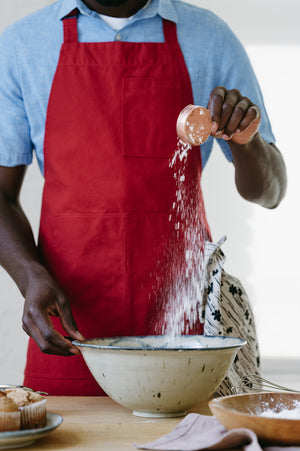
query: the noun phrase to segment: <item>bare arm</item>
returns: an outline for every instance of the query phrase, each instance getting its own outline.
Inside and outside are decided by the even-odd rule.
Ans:
[[[245,199],[268,208],[273,208],[277,207],[285,195],[287,184],[286,168],[280,152],[274,144],[268,143],[259,135],[260,113],[259,108],[237,90],[227,90],[223,87],[219,86],[212,91],[208,106],[213,120],[212,135],[216,137],[225,139],[228,143],[232,152],[235,168],[235,180],[238,191]]]
[[[29,222],[23,211],[19,202],[19,195],[26,170],[25,166],[9,167],[0,167],[0,263],[15,281],[25,299],[23,317],[23,330],[33,338],[43,352],[51,354],[68,355],[79,354],[78,350],[72,346],[71,342],[58,333],[54,328],[50,316],[52,315],[59,316],[63,326],[69,336],[75,339],[84,339],[78,331],[71,310],[69,301],[55,281],[39,261],[38,252]]]

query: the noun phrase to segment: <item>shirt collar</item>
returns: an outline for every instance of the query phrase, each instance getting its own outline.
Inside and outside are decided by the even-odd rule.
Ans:
[[[150,4],[144,9],[139,10],[134,17],[136,19],[141,19],[150,18],[159,15],[164,19],[172,21],[176,23],[178,22],[178,16],[175,8],[171,0],[151,0]],[[61,19],[70,13],[73,9],[78,8],[81,14],[89,15],[94,16],[99,16],[95,11],[90,10],[82,0],[60,0],[61,4],[59,9],[59,13],[58,17]]]

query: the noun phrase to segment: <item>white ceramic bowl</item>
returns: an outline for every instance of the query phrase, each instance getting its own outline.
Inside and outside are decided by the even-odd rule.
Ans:
[[[77,341],[73,342],[80,350],[92,374],[98,383],[109,396],[118,403],[132,410],[135,415],[152,417],[162,417],[181,416],[185,414],[187,409],[210,397],[222,382],[238,350],[247,342],[238,338],[215,336],[178,336],[169,339],[165,336],[146,336],[144,337],[127,337],[91,339],[83,342]]]

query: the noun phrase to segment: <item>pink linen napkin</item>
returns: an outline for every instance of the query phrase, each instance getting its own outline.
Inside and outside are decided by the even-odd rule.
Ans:
[[[262,451],[256,435],[252,430],[244,428],[235,429],[227,431],[215,417],[191,413],[184,418],[169,434],[163,436],[157,440],[144,444],[134,444],[138,449],[166,451],[198,451],[206,449],[215,450],[225,450],[238,447],[242,448],[246,451]],[[265,447],[264,451],[273,451],[286,450],[291,451],[295,450],[300,451],[300,447]]]

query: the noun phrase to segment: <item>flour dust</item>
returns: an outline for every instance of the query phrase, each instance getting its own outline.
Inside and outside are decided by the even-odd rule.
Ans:
[[[292,419],[300,419],[300,402],[296,400],[293,400],[292,405],[288,408],[284,405],[283,404],[279,404],[271,409],[271,408],[264,410],[260,413],[260,416],[271,418]]]
[[[209,234],[205,213],[199,174],[195,172],[194,158],[190,161],[191,152],[200,152],[198,148],[194,148],[178,139],[176,151],[170,163],[170,167],[173,171],[176,184],[176,197],[169,218],[172,230],[165,267],[163,290],[160,294],[161,299],[160,314],[161,321],[156,324],[156,332],[167,336],[170,342],[175,335],[199,334],[204,319],[201,310],[203,294],[207,284],[206,270],[204,262],[204,246]]]

